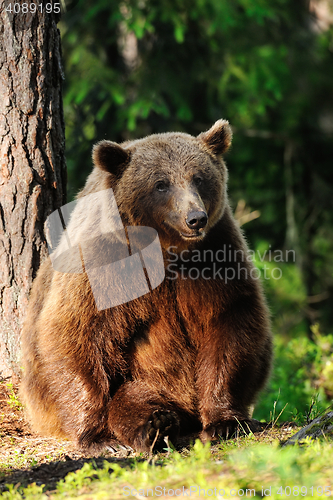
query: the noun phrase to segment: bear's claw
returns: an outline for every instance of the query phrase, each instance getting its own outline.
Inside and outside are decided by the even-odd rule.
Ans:
[[[201,435],[201,439],[203,442],[210,441],[218,440],[220,438],[224,439],[228,439],[238,434],[249,434],[252,432],[257,432],[262,431],[265,426],[258,421],[254,419],[249,419],[245,420],[239,421],[232,420],[222,421],[214,425],[213,424],[208,426],[202,431]]]
[[[145,445],[148,449],[152,448],[158,450],[162,449],[166,444],[164,438],[167,437],[171,440],[175,438],[178,434],[179,430],[179,420],[175,412],[168,410],[155,410],[150,417],[146,425],[143,433]]]

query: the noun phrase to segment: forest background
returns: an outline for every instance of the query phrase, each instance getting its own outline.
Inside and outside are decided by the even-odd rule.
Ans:
[[[153,133],[182,130],[195,136],[221,117],[230,120],[234,133],[233,148],[226,158],[229,171],[229,191],[231,204],[253,250],[271,310],[275,340],[275,362],[270,384],[258,403],[253,417],[267,420],[280,414],[282,420],[295,419],[300,424],[304,418],[326,408],[333,396],[333,117],[333,8],[331,0],[82,0],[73,1],[60,23],[65,76],[64,89],[64,105],[66,129],[66,154],[68,169],[68,202],[82,186],[91,168],[91,151],[93,143],[104,138],[119,142]]]

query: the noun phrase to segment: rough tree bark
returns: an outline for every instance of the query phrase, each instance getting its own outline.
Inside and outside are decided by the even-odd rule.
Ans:
[[[305,442],[309,439],[313,440],[314,439],[322,438],[326,439],[328,438],[332,439],[333,435],[333,411],[329,411],[324,414],[314,419],[286,441],[283,445],[290,445],[301,444]]]
[[[41,9],[34,13],[11,13],[7,11],[10,0],[0,0],[0,378],[19,373],[19,337],[26,310],[31,285],[40,264],[47,254],[44,227],[45,219],[51,212],[65,203],[66,171],[64,152],[64,126],[62,104],[62,74],[60,36],[56,24],[59,16]]]

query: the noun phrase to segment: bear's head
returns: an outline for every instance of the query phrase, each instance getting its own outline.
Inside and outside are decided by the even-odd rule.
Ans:
[[[222,156],[231,145],[232,133],[227,120],[219,120],[207,131],[195,137],[182,133],[168,133],[152,135],[142,139],[124,143],[120,145],[110,141],[101,141],[93,148],[93,161],[100,175],[103,170],[104,186],[113,188],[119,211],[125,225],[140,225],[154,227],[158,232],[162,247],[177,246],[179,250],[190,247],[204,238],[221,217],[227,202],[226,188],[227,184],[227,171]]]

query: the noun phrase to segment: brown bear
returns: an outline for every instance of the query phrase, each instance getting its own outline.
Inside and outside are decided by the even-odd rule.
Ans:
[[[166,435],[174,444],[180,436],[199,431],[203,440],[230,436],[238,424],[253,427],[250,409],[267,379],[270,370],[272,349],[268,310],[242,234],[232,215],[227,196],[227,170],[222,157],[231,144],[232,134],[228,121],[219,120],[207,131],[195,137],[182,133],[165,133],[119,144],[108,141],[99,142],[93,149],[94,168],[78,198],[82,207],[74,209],[70,221],[73,232],[86,233],[84,221],[90,219],[90,227],[99,226],[102,220],[112,227],[114,214],[105,207],[100,214],[90,205],[85,208],[85,201],[92,194],[112,189],[124,228],[142,226],[157,230],[165,265],[165,278],[159,285],[134,299],[105,309],[97,308],[86,268],[79,272],[74,268],[64,272],[54,270],[50,258],[42,264],[34,283],[22,338],[22,396],[34,429],[42,433],[71,439],[81,447],[90,450],[120,444],[142,451],[163,448]],[[107,252],[107,245],[94,245],[102,256]],[[105,275],[101,286],[107,286]]]

